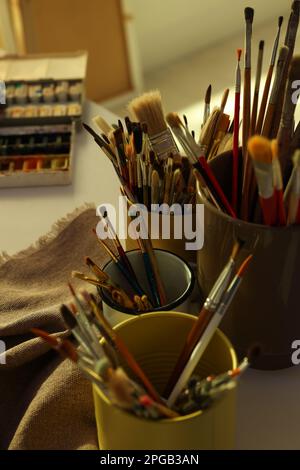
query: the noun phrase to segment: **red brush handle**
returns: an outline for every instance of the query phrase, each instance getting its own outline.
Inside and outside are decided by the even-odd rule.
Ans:
[[[281,190],[276,190],[276,195],[277,215],[277,223],[281,226],[285,226],[287,223],[286,211],[285,209],[284,202],[283,191]]]
[[[228,213],[230,215],[234,218],[236,218],[236,215],[234,211],[228,201],[225,195],[218,182],[213,173],[206,160],[204,156],[200,156],[199,158],[198,156],[198,161],[205,173],[210,182],[214,188],[220,199],[224,207]]]
[[[269,226],[276,225],[276,201],[275,194],[273,194],[273,196],[269,198],[264,198],[260,196],[260,204],[262,209],[263,215],[264,224]]]
[[[238,170],[239,148],[239,126],[240,104],[240,92],[236,92],[235,97],[234,123],[233,147],[233,156],[232,179],[232,205],[235,212],[237,212],[238,192]]]

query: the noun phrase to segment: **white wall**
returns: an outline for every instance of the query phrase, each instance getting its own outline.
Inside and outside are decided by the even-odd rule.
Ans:
[[[196,51],[210,44],[217,43],[244,30],[244,15],[243,11],[246,6],[252,6],[255,10],[255,24],[261,24],[272,19],[276,22],[276,18],[280,15],[285,16],[286,23],[289,15],[291,0],[130,0],[132,12],[135,19],[136,32],[138,40],[143,71],[148,72],[163,65],[174,61],[185,55]]]

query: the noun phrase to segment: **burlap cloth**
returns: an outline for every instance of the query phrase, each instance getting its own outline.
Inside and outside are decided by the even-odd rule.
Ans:
[[[98,221],[95,214],[95,209],[84,207],[56,224],[52,232],[38,241],[36,245],[10,258],[3,256],[0,262],[0,339],[6,343],[6,364],[0,364],[0,449],[97,449],[97,437],[91,388],[90,384],[70,361],[61,359],[56,352],[51,350],[29,332],[31,327],[39,327],[49,332],[58,332],[66,330],[58,312],[61,304],[71,299],[66,283],[72,270],[86,271],[83,259],[86,254],[102,265],[106,258],[99,248],[91,231]],[[79,281],[73,285],[87,286],[83,282]]]

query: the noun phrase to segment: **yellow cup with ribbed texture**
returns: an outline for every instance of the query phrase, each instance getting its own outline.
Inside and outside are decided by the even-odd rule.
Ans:
[[[236,393],[235,388],[229,391],[218,401],[205,411],[200,411],[181,417],[156,421],[141,419],[114,406],[98,388],[94,387],[94,393],[95,413],[98,433],[99,447],[104,450],[173,450],[180,449],[195,450],[230,449],[234,448],[235,428]],[[155,312],[141,315],[122,322],[115,327],[127,346],[159,393],[163,391],[187,336],[196,318],[191,315],[175,312]],[[221,331],[217,330],[199,363],[195,372],[203,377],[213,374],[219,374],[237,367],[237,359],[231,343]]]

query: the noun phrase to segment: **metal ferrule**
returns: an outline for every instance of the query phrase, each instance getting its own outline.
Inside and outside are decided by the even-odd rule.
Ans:
[[[232,273],[235,263],[233,259],[230,259],[218,278],[210,292],[205,302],[204,307],[208,310],[216,310],[221,301],[222,298],[229,284]]]
[[[223,316],[226,312],[230,305],[239,287],[242,280],[242,278],[237,276],[233,280],[228,289],[224,295],[224,297],[216,313],[221,316]]]
[[[258,188],[259,194],[262,198],[267,199],[273,196],[274,192],[273,179],[273,171],[271,165],[267,163],[259,162],[255,161],[254,164],[255,173],[257,181]]]
[[[167,129],[162,132],[153,136],[150,137],[150,141],[153,149],[154,151],[157,155],[160,160],[164,160],[164,159],[168,158],[171,153],[176,154],[178,153],[178,149],[175,142],[170,130],[168,129]]]

